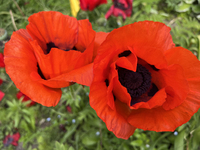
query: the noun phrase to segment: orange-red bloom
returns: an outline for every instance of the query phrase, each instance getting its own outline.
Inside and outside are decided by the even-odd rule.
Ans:
[[[126,139],[133,134],[135,129],[138,128],[145,130],[159,131],[173,131],[179,126],[187,122],[191,117],[200,107],[200,63],[196,57],[188,50],[181,47],[175,47],[170,34],[170,28],[163,24],[158,22],[145,21],[128,25],[114,30],[109,34],[104,42],[100,46],[98,50],[98,54],[94,62],[94,78],[90,90],[90,104],[92,108],[96,110],[98,116],[105,122],[108,129],[114,133],[117,137]]]
[[[104,3],[107,3],[107,0],[80,0],[80,3],[81,9],[87,11],[85,10],[90,10],[91,11],[98,6]]]
[[[78,21],[74,18],[57,12],[51,11],[48,12],[41,12],[34,14],[28,18],[29,23],[25,29],[21,29],[13,33],[10,41],[6,43],[4,51],[5,58],[6,71],[17,87],[32,100],[46,106],[55,106],[59,101],[62,93],[60,88],[68,86],[74,83],[74,82],[89,86],[93,75],[92,70],[93,53],[95,36],[95,32],[88,20],[80,20]]]

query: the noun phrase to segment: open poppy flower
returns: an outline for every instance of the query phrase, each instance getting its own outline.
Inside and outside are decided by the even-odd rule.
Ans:
[[[62,93],[60,88],[69,86],[75,82],[81,84],[89,86],[93,77],[92,70],[93,54],[95,35],[96,34],[88,20],[81,20],[77,21],[76,18],[61,14],[62,13],[51,11],[45,11],[34,14],[28,18],[29,23],[25,29],[21,29],[13,33],[10,41],[5,44],[4,55],[5,68],[7,73],[19,89],[32,100],[46,106],[55,106],[59,101]]]
[[[16,94],[17,99],[21,99],[19,98],[23,97],[22,103],[23,102],[30,100],[31,100],[31,103],[27,106],[31,106],[37,103],[33,101],[27,96],[20,91]]]
[[[94,77],[90,89],[90,104],[97,114],[106,124],[107,128],[115,134],[119,138],[127,139],[133,134],[135,129],[137,128],[159,132],[164,131],[173,131],[179,126],[187,122],[191,117],[200,107],[200,63],[196,57],[188,50],[181,47],[175,47],[170,34],[170,28],[162,23],[149,21],[144,21],[131,24],[114,30],[109,34],[104,42],[100,46],[98,50],[98,54],[94,62]]]
[[[12,135],[7,135],[4,140],[3,143],[5,147],[6,145],[6,147],[10,145],[11,144],[15,146],[18,146],[18,141],[20,137],[20,135],[18,132]]]
[[[86,11],[89,10],[91,11],[98,6],[104,3],[107,3],[107,0],[80,0],[80,3],[81,9]]]
[[[108,11],[105,16],[106,20],[107,19],[112,15],[118,17],[118,16],[122,16],[124,21],[128,15],[128,17],[130,17],[132,13],[132,6],[133,0],[113,0],[113,4],[114,3]]]

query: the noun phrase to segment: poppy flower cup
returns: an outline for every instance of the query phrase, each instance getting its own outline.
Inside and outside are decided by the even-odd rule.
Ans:
[[[51,11],[47,12],[41,12],[34,14],[28,18],[29,23],[25,29],[21,29],[13,33],[10,41],[6,43],[4,51],[4,58],[6,71],[17,87],[26,95],[32,100],[46,106],[55,106],[59,101],[62,93],[60,88],[69,86],[75,82],[81,84],[89,86],[93,75],[92,72],[93,52],[95,35],[96,34],[88,20],[80,20],[78,21],[74,18],[60,13],[58,12]]]
[[[127,139],[133,134],[135,129],[137,128],[159,132],[164,131],[173,131],[179,126],[187,122],[191,117],[200,108],[200,63],[196,57],[188,50],[181,47],[175,47],[170,34],[170,28],[162,23],[147,21],[135,23],[116,29],[109,33],[105,41],[100,46],[98,49],[98,54],[94,62],[94,77],[90,89],[90,104],[97,114],[106,124],[107,128],[115,134],[119,138]]]

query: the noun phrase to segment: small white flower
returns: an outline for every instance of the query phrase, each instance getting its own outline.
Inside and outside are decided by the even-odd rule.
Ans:
[[[50,120],[51,122],[51,118],[49,116],[46,120],[49,122]]]
[[[148,144],[146,144],[146,147],[149,148],[151,146]]]
[[[96,133],[96,136],[99,136],[100,134],[100,132],[98,130]]]
[[[72,123],[75,123],[77,121],[74,119],[72,119]]]
[[[177,130],[176,132],[175,130],[174,135],[177,136],[178,134]]]

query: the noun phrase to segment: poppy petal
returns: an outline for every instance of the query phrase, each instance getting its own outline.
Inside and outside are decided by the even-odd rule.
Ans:
[[[88,19],[84,19],[86,20],[79,20],[78,22],[79,26],[77,27],[79,27],[78,34],[79,32],[78,40],[75,46],[78,50],[82,52],[85,51],[86,47],[88,47],[92,42],[93,40],[94,42],[95,34],[96,34],[94,30],[93,31],[92,26]]]
[[[123,110],[122,107],[121,107],[123,103],[120,103],[120,101],[118,101],[114,104],[116,105],[118,109],[116,110],[111,109],[107,104],[107,102],[105,98],[107,93],[106,90],[107,89],[105,84],[102,82],[100,83],[94,83],[92,84],[90,89],[91,89],[89,96],[90,98],[90,104],[92,108],[96,110],[98,116],[105,122],[108,129],[109,130],[113,132],[118,138],[128,139],[134,132],[136,128],[132,126],[128,123],[124,117],[125,116],[127,116],[129,112],[126,106],[124,104],[123,106]]]
[[[103,42],[106,38],[109,33],[103,32],[96,32],[96,34],[94,44],[94,53],[93,51],[94,55],[93,53],[93,58],[95,58],[97,54],[97,51],[98,47],[102,44],[100,43],[104,43]]]
[[[50,88],[45,86],[40,83],[36,82],[31,79],[30,75],[32,71],[38,72],[37,62],[32,48],[27,40],[16,32],[14,32],[12,36],[10,41],[6,43],[5,47],[4,52],[5,57],[4,58],[6,66],[6,71],[17,87],[18,88],[29,97],[34,101],[46,106],[55,106],[59,101],[62,93],[60,89],[54,88]]]
[[[44,54],[42,50],[35,40],[34,41],[30,41],[31,44],[34,49],[36,57],[38,61],[38,63],[43,75],[44,75],[45,79],[48,79],[53,78],[63,73],[65,73],[74,69],[74,64],[81,55],[81,52],[73,50],[68,51],[64,51],[60,49],[56,48],[51,48],[51,50],[48,54]]]
[[[132,109],[136,109],[143,108],[150,109],[158,107],[164,105],[162,104],[166,102],[167,95],[165,91],[166,89],[164,88],[162,89],[161,89],[157,92],[156,93],[153,97],[146,97],[144,98],[149,100],[145,100],[145,103],[144,101],[143,103],[141,99],[141,102],[139,102],[129,107]],[[142,97],[140,98],[142,99]]]
[[[28,39],[32,40],[32,38],[29,34],[26,29],[20,29],[16,31],[17,34],[21,36],[27,40],[30,40]]]
[[[195,93],[191,92],[188,95],[187,99],[179,106],[173,109],[169,110],[165,110],[161,107],[156,108],[152,109],[140,109],[132,111],[132,112],[128,119],[128,122],[134,126],[144,130],[150,130],[158,132],[169,131],[173,131],[179,126],[189,121],[192,115],[198,111],[200,104],[199,100],[200,96]]]
[[[59,12],[51,11],[41,11],[43,12],[36,13],[29,17],[28,19],[29,23],[26,28],[28,32],[35,41],[36,39],[38,43],[43,50],[46,50],[47,48],[46,44],[51,42],[61,49],[66,50],[72,49],[77,41],[78,29],[78,24],[77,19],[63,14]]]
[[[114,30],[107,36],[106,41],[110,42],[114,40],[112,44],[113,47],[117,47],[118,49],[127,50],[127,46],[131,47],[131,51],[137,55],[137,57],[138,57],[144,60],[150,64],[155,65],[158,69],[163,67],[163,65],[166,65],[166,61],[163,52],[174,47],[175,45],[172,40],[172,38],[170,34],[170,28],[165,25],[165,24],[157,22],[148,21],[144,21],[142,22],[137,22],[133,24],[127,25],[120,28]],[[145,40],[145,45],[144,43]]]
[[[190,51],[182,47],[176,47],[171,49],[170,49],[165,52],[165,57],[169,65],[173,64],[177,64],[181,66],[183,68],[185,77],[188,79],[196,78],[200,79],[200,75],[199,77],[200,71],[200,66],[199,61],[194,54]]]
[[[33,80],[45,85],[49,87],[56,88],[60,88],[65,87],[70,85],[74,82],[76,82],[76,83],[88,86],[90,86],[93,78],[93,65],[92,63],[82,67],[69,72],[70,73],[63,73],[63,74],[51,79],[47,80],[42,79],[37,73],[38,72],[32,72],[31,75],[30,75]]]

